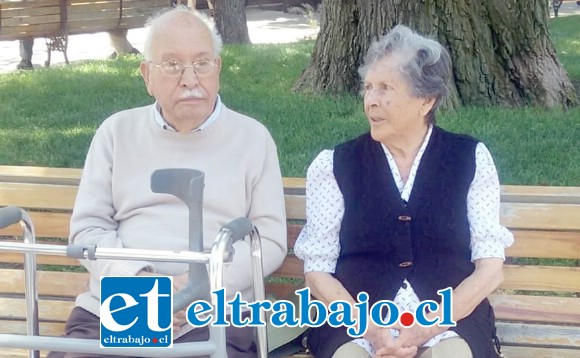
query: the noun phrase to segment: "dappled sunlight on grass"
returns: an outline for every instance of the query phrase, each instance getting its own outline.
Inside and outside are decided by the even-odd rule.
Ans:
[[[32,128],[26,131],[21,131],[14,129],[4,130],[0,130],[0,162],[18,165],[34,165],[64,167],[82,167],[90,141],[94,133],[94,128],[90,127],[78,127],[55,131],[43,128]]]
[[[493,154],[503,184],[564,185],[580,186],[580,148],[577,144],[580,136],[580,108],[574,108],[567,111],[531,107],[515,109],[492,107],[481,108],[471,107],[444,114],[439,120],[440,125],[449,130],[469,134],[483,141]]]
[[[551,19],[549,21],[550,37],[557,51],[558,57],[564,66],[572,81],[580,84],[580,39],[578,35],[580,26],[580,15],[575,15],[573,16],[569,16]]]

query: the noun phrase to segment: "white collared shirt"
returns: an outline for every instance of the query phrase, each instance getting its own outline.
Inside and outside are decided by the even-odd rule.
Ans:
[[[192,132],[201,131],[207,128],[215,122],[218,118],[221,112],[222,106],[223,106],[219,94],[217,96],[216,104],[214,110],[206,120],[198,127],[192,130]],[[159,104],[156,101],[154,108],[155,108],[154,119],[155,117],[155,122],[165,130],[176,131],[163,117]]]

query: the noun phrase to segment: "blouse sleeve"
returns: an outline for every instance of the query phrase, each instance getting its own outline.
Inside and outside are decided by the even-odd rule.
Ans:
[[[304,261],[304,272],[314,271],[334,273],[340,250],[339,234],[344,210],[344,200],[334,176],[333,169],[333,151],[325,150],[320,153],[311,164],[307,172],[306,197],[306,224],[298,238],[294,249],[297,256]]]
[[[510,246],[513,242],[513,236],[505,227],[500,224],[500,187],[498,175],[490,152],[483,143],[479,143],[476,148],[476,169],[474,177],[469,189],[467,199],[467,213],[470,226],[472,261],[483,258],[505,258],[505,248]]]

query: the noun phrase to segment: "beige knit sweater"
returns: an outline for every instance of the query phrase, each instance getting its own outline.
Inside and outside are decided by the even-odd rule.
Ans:
[[[184,204],[171,195],[153,193],[150,188],[150,176],[154,170],[162,168],[195,168],[205,172],[203,228],[205,250],[209,250],[221,226],[238,217],[243,216],[250,218],[261,234],[265,274],[269,274],[279,267],[286,253],[286,224],[282,182],[275,144],[266,128],[255,120],[223,107],[217,121],[203,131],[180,133],[162,129],[154,120],[154,105],[118,112],[105,120],[96,133],[88,153],[71,222],[70,242],[77,244],[95,244],[100,247],[116,247],[173,250],[188,250],[188,211]],[[136,275],[141,269],[150,268],[161,274],[176,275],[186,272],[188,264],[135,261],[99,260],[82,262],[91,273],[90,291],[79,296],[76,303],[94,314],[99,315],[100,276]],[[246,300],[252,301],[249,241],[235,243],[235,260],[226,267],[224,274],[225,286],[230,297],[239,291]]]

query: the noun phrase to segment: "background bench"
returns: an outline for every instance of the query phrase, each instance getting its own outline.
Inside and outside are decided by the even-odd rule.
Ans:
[[[113,30],[118,29],[127,29],[143,27],[148,17],[163,8],[169,6],[170,0],[100,0],[96,1],[84,0],[0,0],[0,40],[16,40],[27,37],[46,37],[64,34],[69,35]]]
[[[501,221],[515,234],[515,244],[507,250],[508,259],[505,266],[505,280],[501,287],[491,298],[497,316],[498,334],[503,344],[504,357],[521,358],[554,357],[571,358],[580,356],[580,187],[568,187],[502,186]],[[26,209],[31,213],[39,242],[65,243],[69,230],[68,226],[80,176],[80,170],[51,168],[0,166],[0,206],[16,205]],[[69,271],[81,269],[76,261],[60,257],[39,256],[39,282],[41,333],[48,335],[61,335],[64,322],[74,304],[74,296],[86,290],[87,273]],[[288,225],[289,252],[281,268],[267,282],[267,292],[280,298],[286,297],[303,284],[302,263],[293,254],[292,249],[305,218],[304,178],[285,178],[284,182]],[[25,333],[23,289],[22,255],[0,252],[0,333]],[[0,231],[7,241],[12,236],[22,234],[18,225]],[[3,352],[2,357],[24,357],[23,351]],[[69,272],[55,271],[66,265]]]
[[[106,31],[111,33],[111,38],[120,46],[130,47],[125,37],[128,29],[143,27],[149,17],[170,4],[170,0],[101,0],[95,1],[80,0],[0,0],[0,40],[18,40],[31,37],[35,38],[46,37],[48,57],[45,66],[50,64],[51,51],[62,51],[68,65],[67,49],[69,35],[92,33]]]

